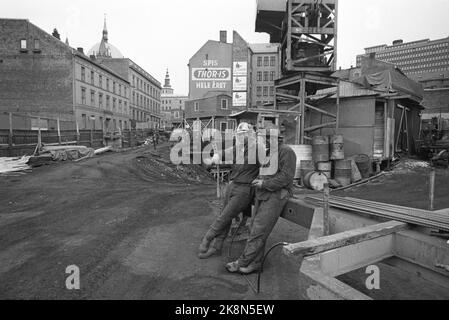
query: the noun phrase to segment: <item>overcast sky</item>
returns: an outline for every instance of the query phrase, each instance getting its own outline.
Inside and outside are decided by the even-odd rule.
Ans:
[[[101,40],[104,14],[107,14],[109,42],[119,48],[124,56],[129,57],[162,82],[165,76],[165,69],[169,68],[173,85],[177,93],[188,93],[188,60],[209,39],[218,40],[220,30],[228,30],[228,40],[232,40],[232,30],[237,30],[249,43],[267,42],[269,38],[266,34],[256,34],[254,30],[256,9],[256,0],[82,0],[1,0],[0,17],[11,18],[25,18],[50,33],[56,26],[63,40],[68,36],[71,47],[83,47],[86,52],[96,43]],[[347,67],[355,63],[356,54],[363,52],[363,48],[379,44],[389,44],[396,39],[410,41],[427,38],[436,39],[449,36],[449,0],[340,0],[338,57],[338,66]]]

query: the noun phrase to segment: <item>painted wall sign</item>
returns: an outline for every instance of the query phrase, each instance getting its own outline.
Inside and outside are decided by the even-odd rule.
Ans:
[[[245,107],[247,104],[247,93],[245,92],[234,92],[233,95],[233,106],[236,107]]]
[[[240,61],[238,62],[234,62],[233,65],[233,75],[236,76],[247,76],[248,70],[248,65],[246,61]]]
[[[192,80],[195,81],[230,81],[231,79],[231,69],[229,68],[218,68],[212,67],[214,68],[192,68]]]

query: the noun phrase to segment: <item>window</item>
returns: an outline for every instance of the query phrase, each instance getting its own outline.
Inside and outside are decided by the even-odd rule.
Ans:
[[[226,122],[220,122],[220,128],[222,132],[225,132],[228,128],[228,123]]]
[[[262,95],[262,87],[260,86],[258,86],[256,90],[258,98],[259,97]]]
[[[99,108],[103,108],[103,94],[101,93],[99,93]]]
[[[90,102],[93,107],[95,104],[95,91],[91,90],[91,95]]]
[[[262,81],[262,73],[263,72],[259,71],[257,73],[257,81]]]
[[[91,71],[91,84],[94,85],[95,75],[94,71]]]
[[[271,86],[270,89],[270,96],[272,96],[273,98],[274,94],[274,86]]]
[[[116,110],[116,98],[113,98],[113,103],[112,108],[114,113]]]
[[[194,111],[198,112],[199,110],[199,102],[195,102],[194,105]]]
[[[258,57],[257,60],[257,65],[258,67],[262,67],[262,57]]]
[[[119,100],[119,107],[118,111],[121,113],[123,113],[122,100]]]
[[[20,42],[20,49],[23,50],[27,50],[27,41],[26,39],[22,39]]]
[[[119,85],[119,95],[122,95],[122,87],[123,86]]]
[[[135,92],[133,92],[132,97],[132,103],[135,104]]]
[[[265,82],[269,81],[269,72],[265,71],[264,74],[264,80]]]
[[[116,91],[116,84],[117,83],[113,82],[113,92],[115,95]]]
[[[179,119],[179,111],[176,111],[174,114],[174,118],[177,119]]]
[[[82,124],[84,129],[87,129],[87,118],[86,114],[82,114]]]
[[[263,96],[266,97],[268,96],[268,87],[264,86],[266,87],[263,87]]]
[[[103,85],[103,79],[102,75],[99,75],[99,87],[101,87],[102,89]]]
[[[225,110],[228,109],[228,100],[226,99],[222,99],[221,102],[221,109]]]
[[[276,72],[272,71],[270,73],[270,81],[274,81],[275,79],[275,73]]]
[[[269,57],[265,56],[267,57],[264,57],[264,66],[269,66]]]
[[[109,91],[110,91],[110,86],[109,79],[106,79],[106,90]]]
[[[85,82],[85,67],[81,67],[81,81]]]
[[[270,59],[270,66],[273,66],[271,67],[275,66],[276,61],[276,57],[275,56],[271,56]]]
[[[110,96],[107,95],[106,98],[106,109],[109,110],[110,108]]]
[[[39,39],[35,39],[34,42],[34,50],[36,51],[40,51],[40,43]]]
[[[85,88],[81,88],[81,103],[84,105],[86,105],[86,90]]]

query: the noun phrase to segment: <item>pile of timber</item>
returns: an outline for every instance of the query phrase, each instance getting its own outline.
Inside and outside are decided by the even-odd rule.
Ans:
[[[447,215],[431,211],[417,209],[393,205],[371,201],[347,197],[342,197],[330,196],[329,201],[329,206],[337,208],[366,214],[403,222],[424,227],[433,228],[439,230],[449,231],[449,216]],[[307,199],[323,203],[323,198],[314,196],[307,197]]]
[[[25,157],[17,158],[3,158],[5,157],[0,158],[0,174],[25,171],[31,169],[28,165],[27,163],[29,159],[29,157],[23,156]]]

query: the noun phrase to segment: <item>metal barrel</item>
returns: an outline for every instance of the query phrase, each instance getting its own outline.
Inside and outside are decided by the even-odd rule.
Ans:
[[[329,155],[329,137],[327,136],[316,136],[312,139],[313,161],[316,162],[327,162],[330,160]]]
[[[312,160],[312,146],[310,145],[289,145],[290,148],[295,152],[297,159],[297,161],[295,179],[300,179],[301,177],[301,164],[303,161],[307,161],[311,162]],[[311,165],[306,164],[309,166]]]
[[[327,176],[319,172],[310,172],[305,176],[304,181],[304,186],[311,190],[322,191],[324,190],[324,185],[328,183],[329,180],[328,180]]]
[[[322,173],[323,174],[329,179],[333,178],[332,177],[332,162],[321,162],[317,163],[317,168],[318,172]]]
[[[344,136],[342,135],[332,135],[334,136],[330,136],[330,159],[333,160],[343,160],[345,159],[344,146]]]
[[[334,162],[335,173],[334,171],[334,179],[343,187],[345,187],[351,184],[352,168],[352,161],[350,160],[338,160]]]
[[[364,154],[360,154],[355,157],[355,161],[358,168],[360,172],[363,179],[366,179],[370,177],[370,166],[371,160],[369,156]]]
[[[299,177],[300,177],[303,182],[305,177],[308,173],[312,172],[315,172],[315,166],[313,161],[311,160],[309,161],[302,161],[300,165],[299,173]]]

